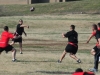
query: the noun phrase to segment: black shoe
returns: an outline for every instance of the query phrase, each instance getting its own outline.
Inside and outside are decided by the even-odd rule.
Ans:
[[[6,53],[7,55],[8,51],[6,51]]]
[[[81,63],[81,60],[79,59],[76,61],[79,63]]]
[[[17,59],[12,59],[13,62],[17,61],[15,60]]]
[[[60,59],[59,61],[58,59],[58,63],[61,63]]]

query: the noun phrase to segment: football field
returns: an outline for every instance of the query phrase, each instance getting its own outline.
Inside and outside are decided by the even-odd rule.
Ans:
[[[16,56],[17,60],[16,62],[12,62],[11,56],[11,52],[10,51],[7,55],[4,51],[0,56],[0,75],[71,75],[77,68],[81,68],[85,71],[88,71],[88,69],[93,68],[94,64],[94,57],[90,54],[90,50],[94,47],[96,42],[95,38],[92,39],[89,44],[86,44],[86,42],[88,38],[92,31],[91,27],[93,23],[96,23],[100,22],[100,15],[92,14],[70,14],[66,15],[48,15],[30,16],[16,16],[0,17],[0,34],[3,30],[3,26],[7,25],[10,29],[9,30],[10,32],[14,32],[19,19],[23,19],[25,25],[29,25],[30,27],[29,29],[25,28],[26,34],[27,32],[27,36],[26,38],[23,34],[23,54],[20,54],[19,52],[19,48],[18,43],[13,46],[17,49],[17,53]],[[75,55],[82,60],[82,63],[80,64],[79,65],[76,61],[69,57],[69,54],[67,54],[62,63],[57,63],[57,61],[60,57],[67,43],[67,39],[66,38],[62,38],[62,33],[65,33],[70,30],[70,25],[73,24],[76,26],[76,31],[78,32],[79,40],[79,49],[77,54]],[[99,72],[95,75],[100,75],[100,65],[99,68]]]

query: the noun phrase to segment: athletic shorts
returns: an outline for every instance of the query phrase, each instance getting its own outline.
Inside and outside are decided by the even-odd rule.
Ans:
[[[21,37],[17,39],[12,39],[12,41],[16,42],[14,43],[18,42],[22,43],[22,37]]]
[[[4,51],[5,49],[6,52],[11,51],[14,47],[11,45],[6,46],[8,47],[2,48],[0,46],[0,52]]]
[[[78,49],[78,45],[76,45],[76,47],[72,45],[68,44],[65,49],[66,52],[76,54]]]
[[[100,50],[100,49],[96,48],[98,47],[96,45],[93,49],[96,51],[94,52],[99,52]]]

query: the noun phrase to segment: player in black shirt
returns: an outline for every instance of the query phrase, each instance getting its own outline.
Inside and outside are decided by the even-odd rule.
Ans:
[[[61,63],[63,59],[67,53],[70,53],[70,57],[71,57],[77,61],[79,63],[81,63],[81,60],[76,57],[75,54],[77,53],[78,47],[78,34],[75,30],[75,26],[73,25],[70,26],[70,31],[65,34],[62,34],[62,36],[68,38],[68,44],[65,49],[60,59],[59,61],[58,59],[58,63]]]
[[[93,56],[94,54],[94,68],[89,70],[92,71],[97,72],[98,70],[98,65],[100,53],[100,30],[97,29],[97,25],[95,24],[93,24],[92,27],[93,32],[91,36],[90,34],[89,40],[88,38],[87,43],[90,43],[88,42],[92,39],[91,38],[95,36],[95,37],[97,41],[97,42],[96,46],[92,49],[91,53],[92,53]]]
[[[22,34],[24,33],[26,37],[27,35],[24,30],[24,26],[25,27],[29,28],[29,26],[23,25],[23,20],[21,19],[20,18],[19,23],[16,28],[16,30],[14,34],[15,35],[19,36],[21,37],[17,39],[13,39],[13,43],[12,41],[11,45],[15,43],[15,42],[19,42],[20,50],[20,54],[24,54],[22,52]]]

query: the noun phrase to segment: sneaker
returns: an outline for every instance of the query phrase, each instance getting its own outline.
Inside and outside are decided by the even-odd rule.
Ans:
[[[79,59],[76,61],[79,63],[81,63],[81,60]]]
[[[58,63],[61,63],[60,59],[59,61],[58,59]]]
[[[17,59],[12,59],[13,62],[17,61],[15,60]]]
[[[98,70],[93,68],[91,69],[89,69],[89,71],[94,72],[98,72]]]
[[[5,51],[7,55],[8,52],[9,51]]]
[[[21,51],[20,54],[23,54]]]

